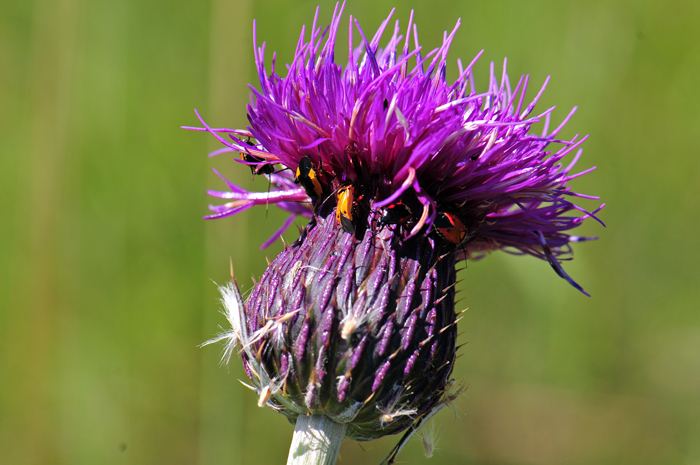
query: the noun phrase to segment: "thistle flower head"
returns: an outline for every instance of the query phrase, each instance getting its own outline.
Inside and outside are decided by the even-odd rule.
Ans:
[[[224,301],[233,329],[222,337],[241,346],[244,365],[262,401],[293,418],[300,414],[322,413],[350,425],[348,434],[360,440],[404,430],[449,401],[456,336],[454,302],[455,262],[497,249],[546,259],[560,276],[584,292],[562,269],[558,258],[570,252],[569,243],[585,239],[567,233],[600,210],[588,212],[571,202],[575,197],[596,198],[573,193],[567,182],[594,169],[572,174],[586,137],[556,138],[573,111],[555,129],[549,126],[553,108],[533,113],[546,81],[533,100],[527,102],[528,75],[511,85],[504,66],[499,78],[492,63],[488,88],[477,92],[472,72],[478,56],[465,66],[457,60],[459,75],[453,83],[446,80],[447,54],[458,28],[444,34],[442,46],[429,52],[421,49],[412,13],[404,33],[391,13],[370,39],[350,16],[348,53],[345,66],[337,65],[334,51],[344,5],[335,8],[329,27],[317,26],[318,10],[309,34],[303,29],[285,76],[277,74],[274,54],[269,72],[265,60],[265,45],[254,40],[259,87],[251,86],[254,101],[248,107],[249,126],[243,130],[213,129],[200,118],[204,127],[225,146],[211,155],[235,151],[254,174],[268,176],[272,189],[263,193],[249,192],[224,179],[229,190],[208,192],[229,202],[212,208],[212,219],[231,215],[256,205],[274,203],[292,215],[266,245],[277,239],[299,214],[311,220],[299,239],[276,258],[244,303],[235,286],[224,289]],[[542,121],[543,132],[534,135],[531,126]],[[565,166],[562,160],[571,154],[574,158]]]

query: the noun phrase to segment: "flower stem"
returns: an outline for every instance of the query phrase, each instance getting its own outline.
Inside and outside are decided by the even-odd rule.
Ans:
[[[341,445],[345,437],[347,425],[334,422],[325,415],[299,415],[297,420],[288,458],[287,465],[334,465],[338,457]]]

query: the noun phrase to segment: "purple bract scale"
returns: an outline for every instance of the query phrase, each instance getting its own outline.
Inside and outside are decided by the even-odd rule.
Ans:
[[[348,367],[351,370],[355,368],[359,362],[364,352],[364,349],[368,340],[367,335],[360,340],[360,341],[353,349],[352,353]]]
[[[408,376],[410,374],[411,370],[413,367],[415,362],[419,355],[420,351],[416,350],[409,358],[404,368],[403,372],[404,378]]]
[[[391,366],[391,361],[386,361],[380,368],[376,373],[374,381],[372,385],[372,392],[376,391],[382,384],[384,382],[384,378],[386,374]]]
[[[386,325],[384,329],[382,337],[380,340],[380,342],[375,349],[376,355],[380,357],[384,355],[388,346],[389,338],[391,337],[393,330],[393,321],[389,320]]]

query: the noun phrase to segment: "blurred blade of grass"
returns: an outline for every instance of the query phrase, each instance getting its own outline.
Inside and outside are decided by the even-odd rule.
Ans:
[[[0,80],[3,108],[13,117],[3,138],[13,150],[3,155],[1,181],[13,189],[3,205],[2,233],[3,243],[0,318],[0,356],[2,379],[12,381],[0,383],[0,462],[21,464],[84,463],[194,463],[198,451],[199,373],[204,278],[204,227],[200,219],[204,182],[206,159],[192,154],[205,152],[204,142],[197,142],[179,128],[195,102],[206,102],[207,47],[208,9],[178,1],[164,9],[160,1],[46,1],[3,3],[2,45],[13,62]]]
[[[15,160],[23,204],[12,216],[5,216],[2,221],[20,229],[13,250],[1,260],[12,271],[7,310],[12,311],[6,317],[3,338],[3,378],[12,382],[3,384],[0,406],[0,444],[2,459],[15,463],[52,463],[59,448],[54,428],[58,418],[58,411],[52,397],[58,371],[59,355],[55,349],[60,338],[61,314],[75,296],[70,294],[72,277],[61,272],[64,263],[58,238],[62,228],[61,218],[66,212],[65,192],[70,181],[65,168],[69,158],[67,137],[74,80],[74,66],[78,4],[77,0],[39,1],[12,12],[26,20],[30,32],[19,40],[30,41],[20,67],[26,70],[25,81],[12,90],[17,92],[20,109],[15,115],[20,119],[19,132],[25,135],[11,155]],[[12,73],[20,70],[7,68],[3,73]]]
[[[249,65],[252,61],[252,18],[249,0],[213,0],[210,13],[209,62],[209,87],[208,110],[202,116],[215,127],[243,127],[247,124],[245,109],[248,99]],[[200,442],[199,463],[209,465],[246,463],[243,444],[245,439],[245,401],[251,394],[236,380],[244,377],[238,357],[234,356],[228,369],[219,364],[220,346],[202,348],[202,373],[200,396]],[[222,286],[229,278],[229,259],[240,281],[246,281],[251,272],[249,250],[256,250],[249,235],[248,215],[237,215],[231,218],[206,222],[206,275]],[[218,290],[209,280],[205,292],[202,341],[210,338],[226,320],[217,311]],[[247,185],[250,181],[249,171],[233,161],[237,154],[226,154],[209,160],[209,167],[215,167],[237,185]],[[209,151],[221,147],[209,134],[189,133],[191,138],[206,138]],[[209,189],[218,189],[222,180],[211,174],[201,173]],[[194,154],[205,159],[206,153]]]

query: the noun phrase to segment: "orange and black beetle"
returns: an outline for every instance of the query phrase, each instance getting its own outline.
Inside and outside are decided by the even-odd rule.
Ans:
[[[253,175],[266,174],[270,174],[274,173],[274,166],[271,164],[264,164],[262,165],[248,165],[250,168]],[[247,153],[241,153],[241,159],[248,163],[260,163],[266,161],[263,159]]]
[[[340,188],[336,194],[337,203],[336,218],[339,223],[346,232],[350,233],[354,233],[353,212],[355,202],[354,199],[354,186],[346,186],[341,188]]]
[[[318,175],[311,161],[308,157],[301,157],[296,173],[297,182],[304,188],[307,194],[312,200],[315,199],[323,194],[323,187],[318,179]]]

